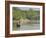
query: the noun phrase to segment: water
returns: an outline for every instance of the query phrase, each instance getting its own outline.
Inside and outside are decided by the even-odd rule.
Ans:
[[[19,30],[39,30],[40,28],[40,24],[28,24],[24,25],[21,25],[20,28],[16,29]]]
[[[21,29],[21,31],[26,30],[40,30],[40,21],[33,21],[35,20],[31,21],[33,23],[29,23],[20,25],[20,27],[16,27],[16,25],[14,25],[14,29],[12,30],[16,30],[20,31]]]

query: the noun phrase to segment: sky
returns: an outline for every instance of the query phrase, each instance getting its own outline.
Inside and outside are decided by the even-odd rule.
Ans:
[[[17,7],[21,10],[27,10],[31,9],[36,10],[41,10],[39,8],[35,8],[25,7]]]

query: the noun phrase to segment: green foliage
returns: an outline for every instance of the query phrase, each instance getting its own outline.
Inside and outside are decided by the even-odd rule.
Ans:
[[[29,11],[25,10],[21,10],[16,7],[17,8],[13,8],[13,18],[16,20],[18,20],[22,18],[23,19],[32,19],[33,17],[34,16],[39,14],[41,12],[33,10],[27,10]]]

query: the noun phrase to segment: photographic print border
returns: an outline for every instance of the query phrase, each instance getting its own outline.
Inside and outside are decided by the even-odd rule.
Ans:
[[[36,5],[20,5],[20,4],[10,4],[10,34],[21,34],[21,33],[36,33],[36,32],[42,32],[42,15],[44,14],[42,13],[42,6],[36,6]],[[32,30],[31,30],[31,27],[27,27],[27,28],[30,28],[30,30],[22,30],[22,29],[26,28],[26,27],[22,28],[22,26],[20,26],[20,29],[23,31],[18,31],[17,30],[16,31],[15,30],[13,31],[13,29],[14,27],[13,27],[13,13],[12,13],[13,12],[12,9],[13,7],[27,7],[28,8],[29,7],[29,8],[35,8],[36,9],[36,8],[39,8],[40,18],[39,19],[41,19],[39,20],[40,23],[38,24],[38,20],[36,24],[37,24],[37,28],[36,25],[34,24],[34,27],[32,27]],[[39,28],[40,30],[37,29]],[[21,25],[23,25],[22,23]],[[31,26],[33,26],[32,24]],[[35,30],[36,28],[37,30]],[[38,11],[38,10],[35,10]],[[30,21],[30,20],[29,21]],[[24,22],[24,21],[23,21]],[[35,22],[36,22],[36,21]],[[30,23],[31,24],[31,23]],[[40,25],[39,24],[40,24]],[[38,25],[39,25],[39,26]],[[34,30],[33,30],[34,29]]]
[[[40,35],[44,35],[45,33],[45,8],[44,5],[45,7],[44,3],[40,3],[30,2],[22,2],[18,1],[20,2],[16,1],[5,1],[5,37],[14,37],[23,36],[27,36]],[[42,11],[43,9],[42,13],[43,11],[43,15],[42,18],[43,16],[42,21],[42,32],[40,33],[41,32],[35,33],[29,33],[17,34],[10,34],[10,4],[15,4],[28,5],[34,5],[43,6],[43,7]]]

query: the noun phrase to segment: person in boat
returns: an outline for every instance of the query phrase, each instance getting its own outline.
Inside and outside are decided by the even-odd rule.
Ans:
[[[18,26],[16,27],[20,27],[20,21],[17,21],[16,25]]]

